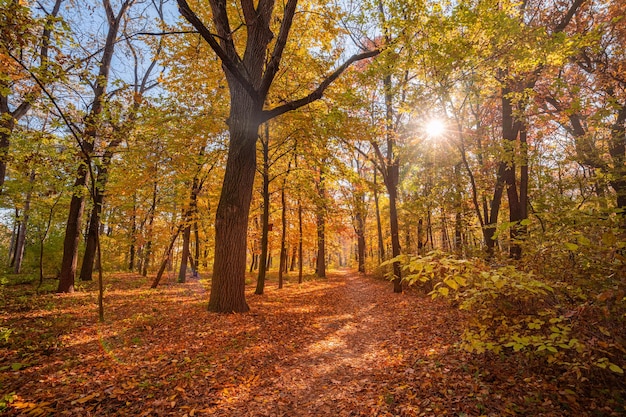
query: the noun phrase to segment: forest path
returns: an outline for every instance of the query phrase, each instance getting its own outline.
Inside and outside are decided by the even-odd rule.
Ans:
[[[412,380],[415,373],[415,355],[423,357],[422,361],[448,348],[442,336],[449,340],[450,316],[436,314],[437,305],[414,295],[394,294],[390,282],[376,280],[345,270],[330,274],[327,280],[321,280],[325,288],[318,288],[319,282],[314,285],[314,291],[295,291],[286,296],[284,307],[260,304],[264,314],[274,315],[277,321],[303,310],[306,314],[294,327],[272,342],[286,347],[285,352],[293,353],[278,356],[274,374],[266,379],[261,394],[254,397],[254,401],[261,404],[272,402],[276,415],[322,416],[376,415],[381,409],[396,405],[398,389],[390,377],[394,373],[406,376],[405,381]],[[410,416],[412,407],[416,413],[420,409],[405,404],[403,412]],[[278,296],[280,290],[270,290],[269,297]],[[293,344],[299,346],[295,351],[287,348]],[[400,391],[409,389],[402,385]],[[409,358],[404,354],[410,352]]]

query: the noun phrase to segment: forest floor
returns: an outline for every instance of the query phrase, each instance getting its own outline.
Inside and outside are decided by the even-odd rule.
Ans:
[[[107,279],[105,323],[97,322],[95,282],[70,295],[45,294],[29,295],[21,286],[4,287],[0,326],[4,340],[0,340],[0,414],[41,416],[50,415],[201,416],[504,416],[509,415],[542,416],[622,415],[613,405],[583,386],[571,384],[525,363],[523,357],[473,356],[457,348],[465,318],[454,308],[418,293],[392,294],[391,284],[347,271],[335,271],[326,279],[289,283],[279,291],[271,280],[263,296],[254,296],[249,285],[248,300],[252,312],[244,314],[220,315],[206,312],[208,296],[204,283],[195,279],[183,284],[166,283],[155,290],[148,289],[148,281],[140,276],[117,274]]]

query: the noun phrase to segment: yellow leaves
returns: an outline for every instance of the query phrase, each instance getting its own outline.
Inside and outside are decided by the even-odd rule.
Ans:
[[[100,394],[96,392],[89,395],[85,396],[71,402],[72,405],[79,404],[84,404],[92,400],[97,398]]]
[[[49,402],[43,402],[39,403],[19,401],[15,401],[10,405],[16,409],[21,411],[23,416],[34,417],[40,417],[50,415],[51,413],[55,413],[55,409],[50,407],[51,403]]]
[[[615,373],[622,374],[624,374],[624,370],[621,367],[616,364],[611,362],[608,358],[604,357],[602,358],[601,358],[595,362],[595,366],[596,366],[603,369],[607,369],[607,368],[611,371]]]

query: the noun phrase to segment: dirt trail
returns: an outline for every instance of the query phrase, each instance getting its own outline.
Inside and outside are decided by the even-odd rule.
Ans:
[[[415,314],[423,301],[413,295],[393,294],[389,283],[378,281],[347,271],[331,275],[318,294],[311,294],[306,291],[293,291],[285,301],[284,307],[261,304],[262,313],[284,319],[299,309],[306,311],[308,315],[295,332],[291,332],[271,342],[279,346],[299,345],[291,354],[280,355],[275,365],[276,374],[267,378],[261,390],[264,394],[254,396],[254,401],[261,404],[276,400],[272,407],[276,415],[376,415],[396,402],[397,387],[391,382],[390,375],[399,373],[411,376],[415,370],[405,357],[407,345],[411,346],[411,353],[421,355],[427,358],[438,350],[447,349],[439,340],[437,327],[430,327],[435,323],[444,323],[444,318],[431,317],[432,311],[421,311],[421,320]],[[262,408],[250,410],[250,416],[261,412]],[[408,416],[411,407],[407,405],[404,411]],[[269,292],[271,297],[279,292]]]

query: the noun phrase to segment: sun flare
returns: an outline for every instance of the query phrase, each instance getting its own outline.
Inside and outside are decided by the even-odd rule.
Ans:
[[[446,129],[444,121],[440,119],[430,119],[425,125],[425,129],[426,133],[429,137],[434,138],[442,136]]]

